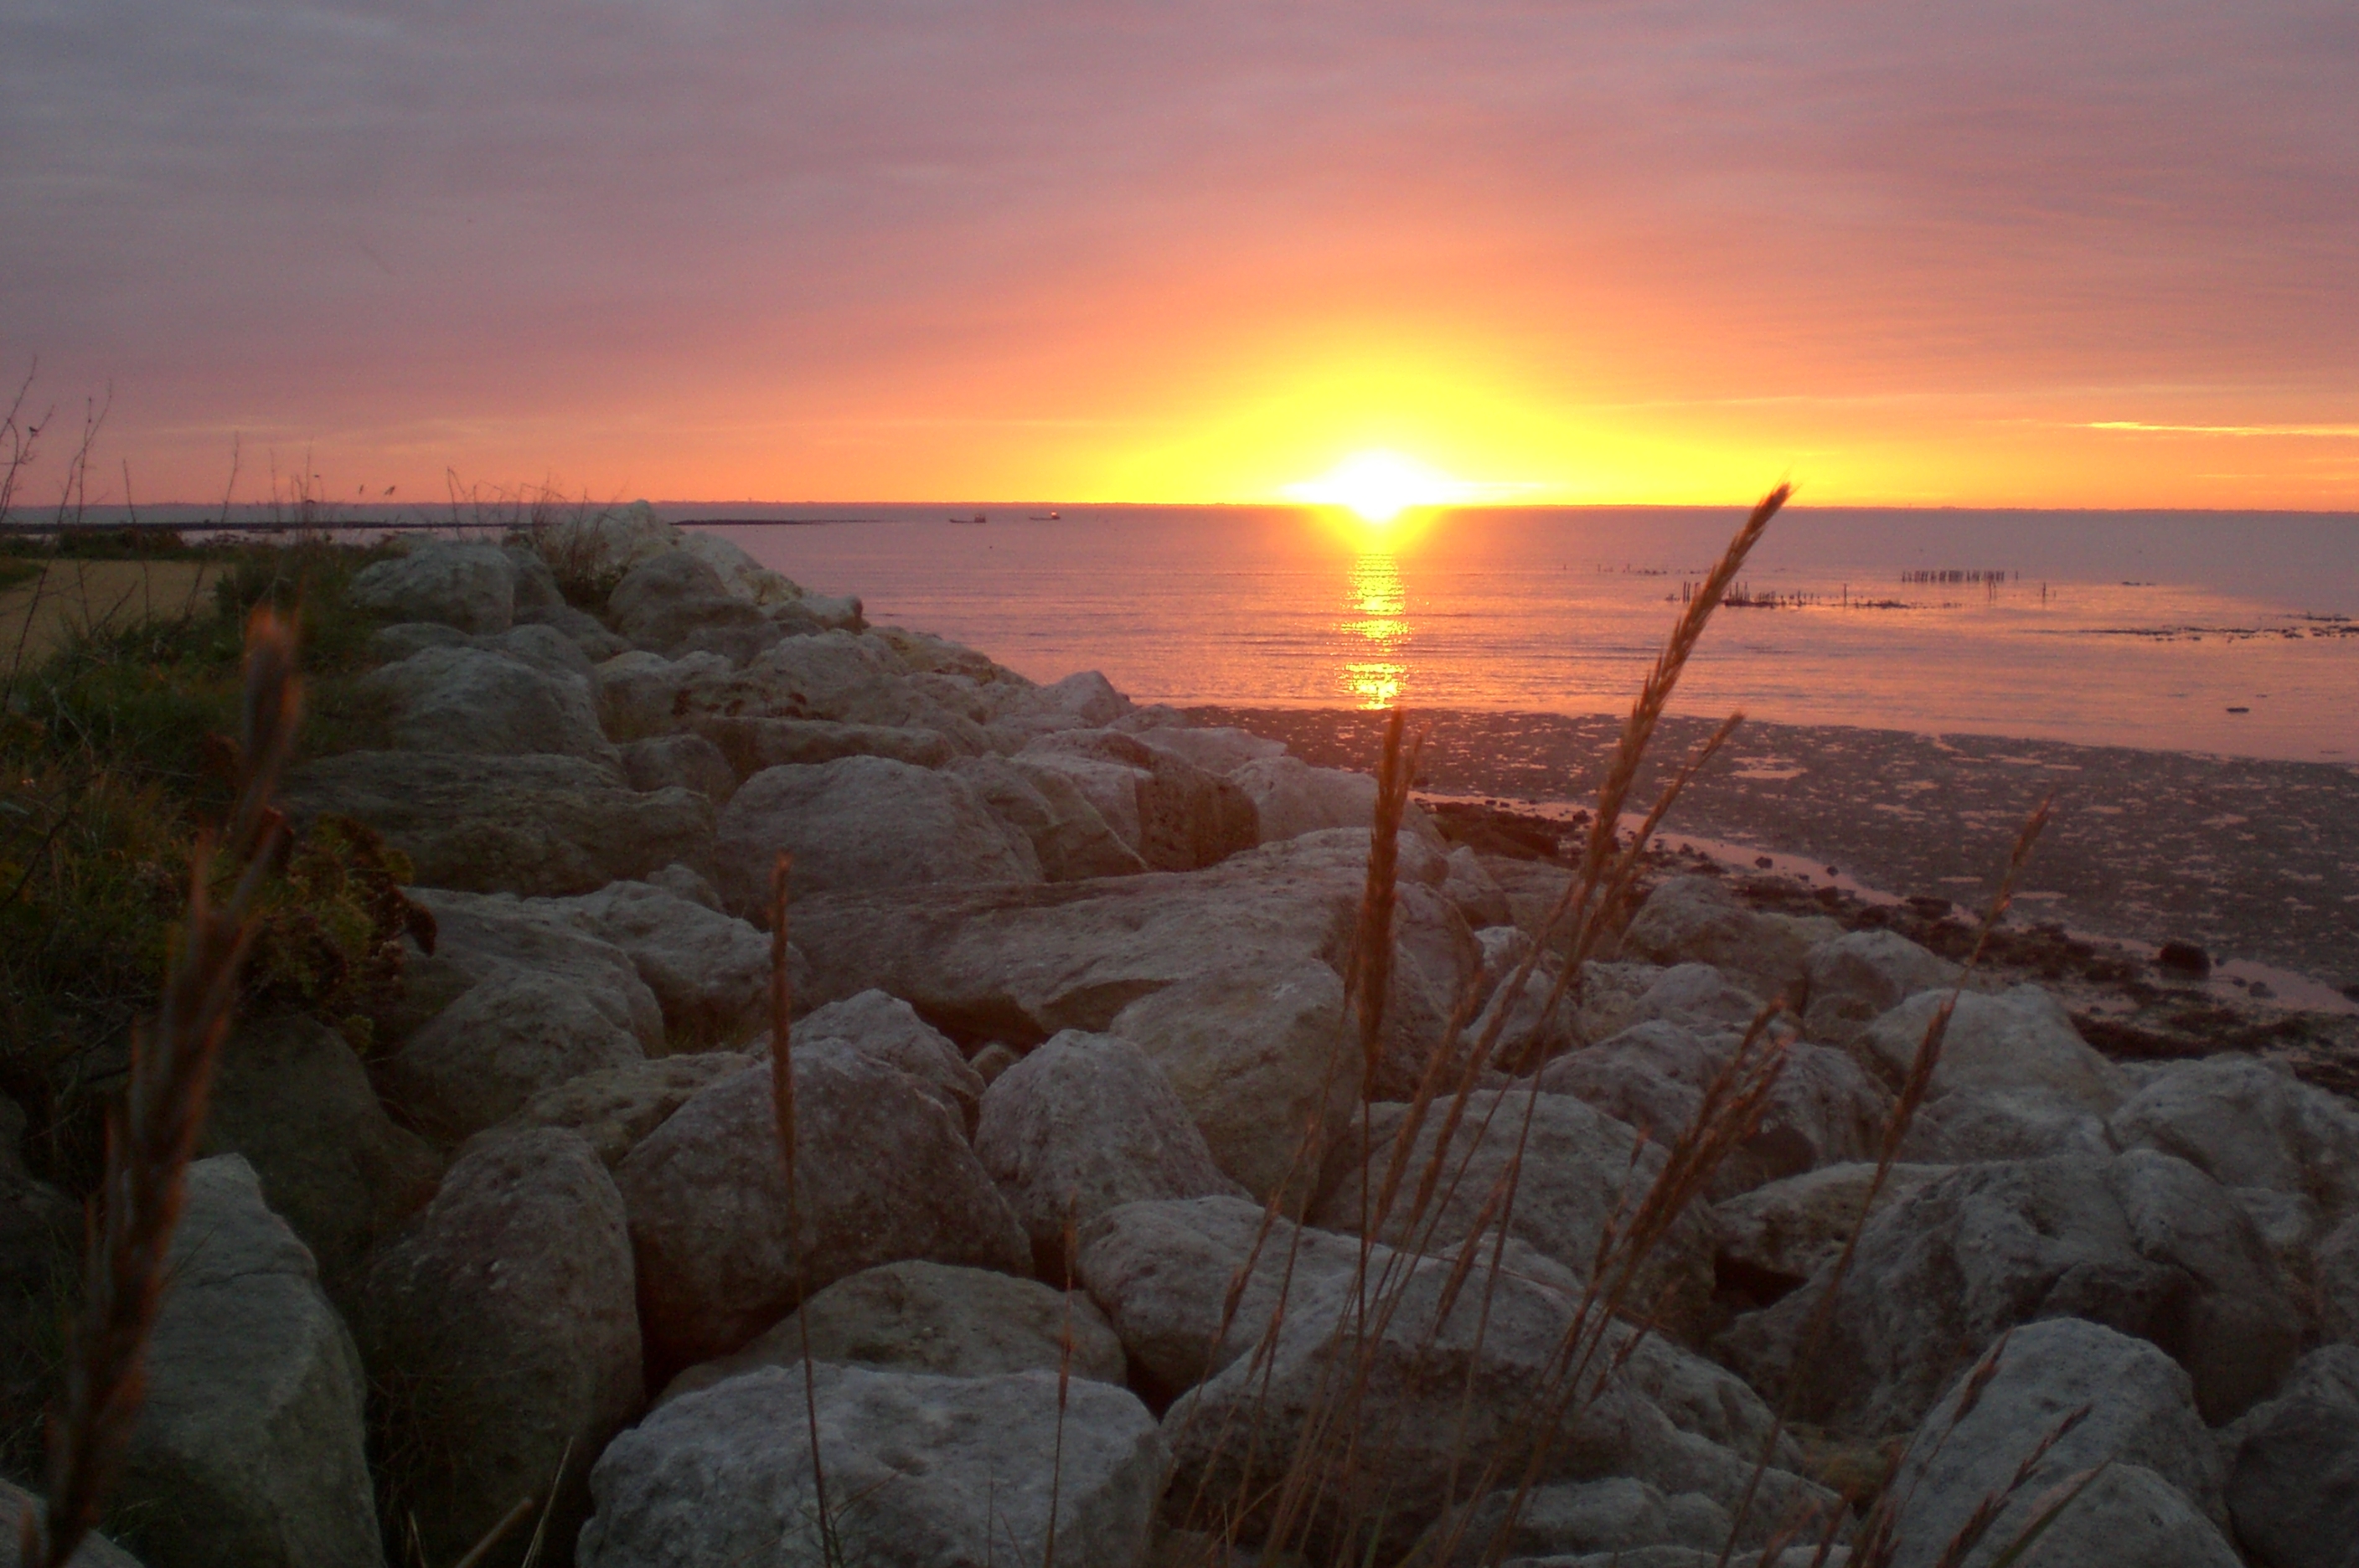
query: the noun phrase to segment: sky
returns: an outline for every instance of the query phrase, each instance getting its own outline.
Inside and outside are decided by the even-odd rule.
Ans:
[[[330,499],[552,485],[601,498],[1262,500],[1373,449],[1466,481],[1470,495],[1526,502],[1740,502],[1788,477],[1819,504],[2359,508],[2359,10],[2344,0],[1762,4],[1748,0],[1011,4],[779,0],[0,0],[0,376],[60,409],[27,487],[54,486],[86,397],[112,395],[91,493],[155,500],[220,495],[236,452],[244,496],[304,477]]]

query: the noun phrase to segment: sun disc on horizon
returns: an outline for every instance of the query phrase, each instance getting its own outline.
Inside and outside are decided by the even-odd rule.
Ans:
[[[1432,466],[1388,451],[1371,450],[1347,456],[1321,477],[1286,486],[1283,494],[1292,500],[1346,508],[1372,526],[1380,528],[1394,522],[1403,512],[1416,507],[1446,505],[1464,499],[1472,487]]]

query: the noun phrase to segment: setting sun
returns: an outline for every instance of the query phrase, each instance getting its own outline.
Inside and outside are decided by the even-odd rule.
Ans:
[[[1284,492],[1289,499],[1347,508],[1372,525],[1387,525],[1408,508],[1449,504],[1465,499],[1473,487],[1422,463],[1387,451],[1366,451],[1346,458],[1320,478],[1287,486]]]

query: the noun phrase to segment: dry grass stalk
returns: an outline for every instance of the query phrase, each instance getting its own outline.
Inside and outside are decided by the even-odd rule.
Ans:
[[[1782,1398],[1768,1437],[1734,1515],[1731,1534],[1718,1561],[1725,1568],[1777,1443],[1790,1421],[1808,1370],[1821,1352],[1837,1297],[1854,1262],[1868,1218],[1890,1175],[1908,1130],[1929,1091],[1942,1053],[1946,1032],[1963,988],[1980,965],[1994,933],[2012,902],[2017,885],[2053,813],[2055,796],[2052,792],[2027,817],[2012,849],[1998,887],[1984,913],[1960,980],[1930,1020],[1886,1122],[1875,1168],[1864,1201],[1815,1306],[1797,1361],[1797,1376]],[[1995,1354],[1978,1382],[1969,1384],[1970,1399],[1977,1399],[1997,1365]]]
[[[518,1500],[451,1568],[477,1568],[509,1533],[532,1514],[537,1506],[536,1498],[527,1497]]]
[[[201,834],[192,855],[185,923],[168,967],[158,1013],[135,1031],[125,1105],[110,1119],[105,1168],[91,1222],[82,1308],[72,1332],[62,1408],[53,1415],[45,1521],[27,1509],[20,1531],[20,1560],[30,1568],[60,1568],[95,1527],[143,1400],[147,1346],[162,1301],[169,1246],[182,1205],[186,1169],[204,1124],[212,1076],[236,995],[240,967],[255,931],[249,915],[267,877],[284,823],[273,802],[279,776],[291,754],[301,707],[293,626],[265,607],[247,625],[238,799],[221,834]],[[234,875],[227,895],[215,902],[216,881]]]
[[[782,851],[775,860],[771,886],[771,1012],[770,1061],[775,1119],[779,1136],[785,1187],[787,1235],[794,1260],[798,1323],[815,1508],[823,1559],[832,1568],[843,1559],[829,1505],[816,1407],[815,1374],[806,1311],[809,1296],[800,1220],[795,1085],[791,1059],[792,1001],[788,946],[788,880],[793,856]]]
[[[1391,1154],[1375,1210],[1362,1217],[1362,1270],[1349,1374],[1321,1388],[1273,1497],[1234,1500],[1231,1526],[1259,1502],[1273,1504],[1267,1543],[1280,1550],[1309,1527],[1310,1511],[1326,1499],[1354,1497],[1354,1472],[1388,1442],[1365,1450],[1360,1412],[1374,1356],[1439,1219],[1434,1206],[1459,1118],[1509,1008],[1502,1007],[1459,1078],[1444,1126],[1406,1218],[1412,1240],[1396,1249],[1370,1300],[1364,1280],[1370,1239],[1387,1223],[1416,1140],[1465,1018],[1463,1006],[1430,1064]],[[1686,784],[1725,740],[1736,721],[1723,725],[1665,789],[1641,833],[1623,854],[1615,828],[1653,734],[1708,618],[1788,493],[1781,486],[1754,509],[1697,598],[1690,603],[1634,708],[1600,789],[1599,807],[1580,872],[1550,918],[1550,932],[1570,918],[1585,927],[1627,887],[1644,844]],[[1579,1323],[1537,1403],[1561,1418],[1614,1312],[1622,1307],[1645,1256],[1690,1202],[1719,1160],[1756,1127],[1783,1053],[1763,1072],[1749,1048],[1767,1021],[1766,1014],[1692,1134],[1620,1231],[1620,1253],[1608,1239],[1589,1290],[1597,1297],[1599,1279],[1610,1280],[1601,1300],[1584,1301]],[[1398,811],[1380,779],[1378,840],[1372,844],[1369,887],[1353,951],[1356,982],[1346,988],[1354,1000],[1367,996],[1364,955],[1373,933],[1383,932],[1387,961],[1390,926],[1369,920],[1370,906],[1382,898],[1387,915],[1397,860],[1383,855],[1387,806],[1396,833]],[[1499,1232],[1477,1332],[1478,1355],[1523,1158],[1520,1148],[1484,1209],[1486,1224],[1495,1211]],[[1396,774],[1400,718],[1388,726],[1384,774]],[[1541,949],[1537,948],[1513,976],[1509,1004],[1527,983]],[[1469,1244],[1451,1277],[1462,1285],[1473,1249]],[[1572,945],[1582,957],[1597,939],[1593,930]],[[1346,1540],[1362,1534],[1363,1519],[1345,1520]],[[1343,1433],[1341,1455],[1324,1452],[1334,1433]],[[1277,1331],[1275,1323],[1255,1353],[1264,1355]],[[1365,1549],[1379,1550],[1380,1520]],[[1564,985],[1559,983],[1549,1007],[1560,1005]],[[1446,1313],[1426,1327],[1427,1345]],[[1368,1032],[1368,1009],[1358,1019]]]

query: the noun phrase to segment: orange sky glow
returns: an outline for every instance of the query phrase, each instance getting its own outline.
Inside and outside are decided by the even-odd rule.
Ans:
[[[248,498],[299,471],[332,499],[553,483],[603,498],[1256,501],[1278,499],[1359,452],[1394,452],[1505,503],[1732,502],[1790,476],[1813,504],[2359,508],[2359,153],[2346,88],[2359,74],[2359,23],[2346,5],[2141,4],[1882,9],[1823,4],[966,5],[488,5],[127,3],[27,7],[0,78],[0,368],[62,408],[111,385],[103,487],[155,500],[217,497],[239,441]]]

